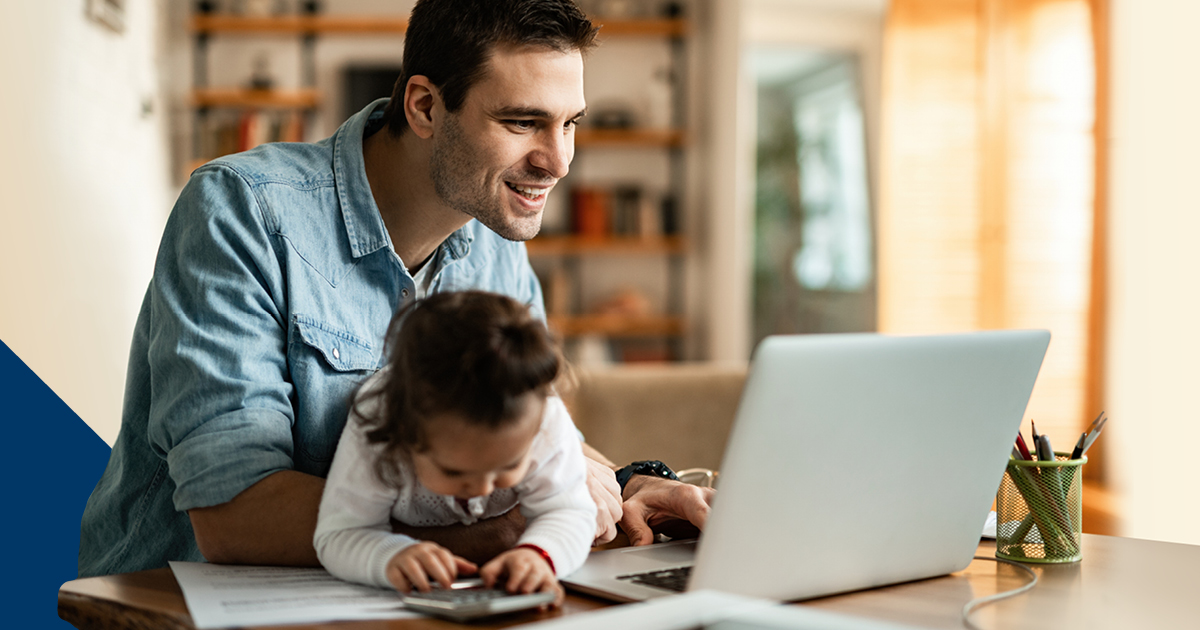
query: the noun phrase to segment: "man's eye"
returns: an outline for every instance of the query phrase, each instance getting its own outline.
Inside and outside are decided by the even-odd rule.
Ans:
[[[514,127],[521,130],[529,130],[535,128],[535,121],[529,120],[511,120],[507,123]]]
[[[575,119],[567,121],[564,128],[569,130],[574,127],[578,127],[580,123],[580,119]]]

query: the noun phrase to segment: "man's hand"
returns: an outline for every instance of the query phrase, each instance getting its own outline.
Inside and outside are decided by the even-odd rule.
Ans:
[[[593,545],[608,543],[614,539],[617,533],[617,524],[622,518],[621,488],[616,480],[615,473],[608,465],[590,458],[585,458],[587,466],[587,484],[593,500],[597,505],[596,530]]]
[[[623,512],[620,522],[632,545],[644,545],[652,543],[654,539],[652,528],[660,527],[673,521],[682,521],[702,530],[711,510],[712,499],[716,491],[710,488],[703,488],[675,481],[647,475],[633,475],[625,486]]]

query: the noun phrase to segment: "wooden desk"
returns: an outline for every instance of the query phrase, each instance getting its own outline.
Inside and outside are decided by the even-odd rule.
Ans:
[[[1200,546],[1185,545],[1084,534],[1082,562],[1068,565],[1030,565],[1042,580],[1032,591],[979,609],[971,618],[980,628],[1176,628],[1200,626]],[[989,561],[975,560],[966,570],[949,576],[805,602],[809,607],[932,628],[961,629],[960,610],[968,600],[1021,586],[1028,578],[1021,570]],[[59,591],[59,616],[81,629],[128,630],[150,629],[189,630],[194,629],[176,581],[168,568],[121,575],[77,580],[66,583]],[[355,630],[441,630],[464,627],[430,618],[387,621],[346,622],[313,626],[276,626],[282,630],[319,628]],[[570,594],[562,611],[513,615],[491,624],[471,624],[471,628],[499,628],[602,608],[610,604],[593,598]],[[981,542],[977,555],[993,557],[995,543]]]

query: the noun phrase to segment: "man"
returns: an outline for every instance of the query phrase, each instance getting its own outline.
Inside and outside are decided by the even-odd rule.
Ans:
[[[521,242],[537,234],[546,197],[572,161],[574,128],[585,112],[581,53],[593,45],[596,30],[569,0],[420,0],[413,10],[404,50],[404,72],[390,101],[378,101],[346,122],[333,137],[315,144],[271,145],[209,163],[194,173],[172,212],[134,334],[121,430],[112,457],[84,512],[79,575],[109,574],[164,566],[168,559],[284,565],[316,565],[312,539],[321,492],[354,387],[384,363],[380,340],[395,309],[429,292],[475,288],[509,294],[543,313],[541,292]],[[611,540],[618,520],[635,544],[651,542],[650,526],[681,519],[703,527],[712,492],[660,478],[650,469],[625,470],[619,487],[612,463],[587,446],[590,489],[598,504],[597,541]],[[402,529],[415,537],[433,540],[472,560],[486,559],[513,544],[524,523],[512,513],[466,528]]]

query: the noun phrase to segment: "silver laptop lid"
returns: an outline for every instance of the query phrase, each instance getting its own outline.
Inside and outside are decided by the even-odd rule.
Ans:
[[[801,599],[945,574],[964,568],[971,560],[1050,339],[1048,331],[1002,331],[921,337],[893,337],[877,335],[815,335],[767,337],[757,349],[723,461],[720,492],[700,543],[689,589],[709,589],[781,600]]]

